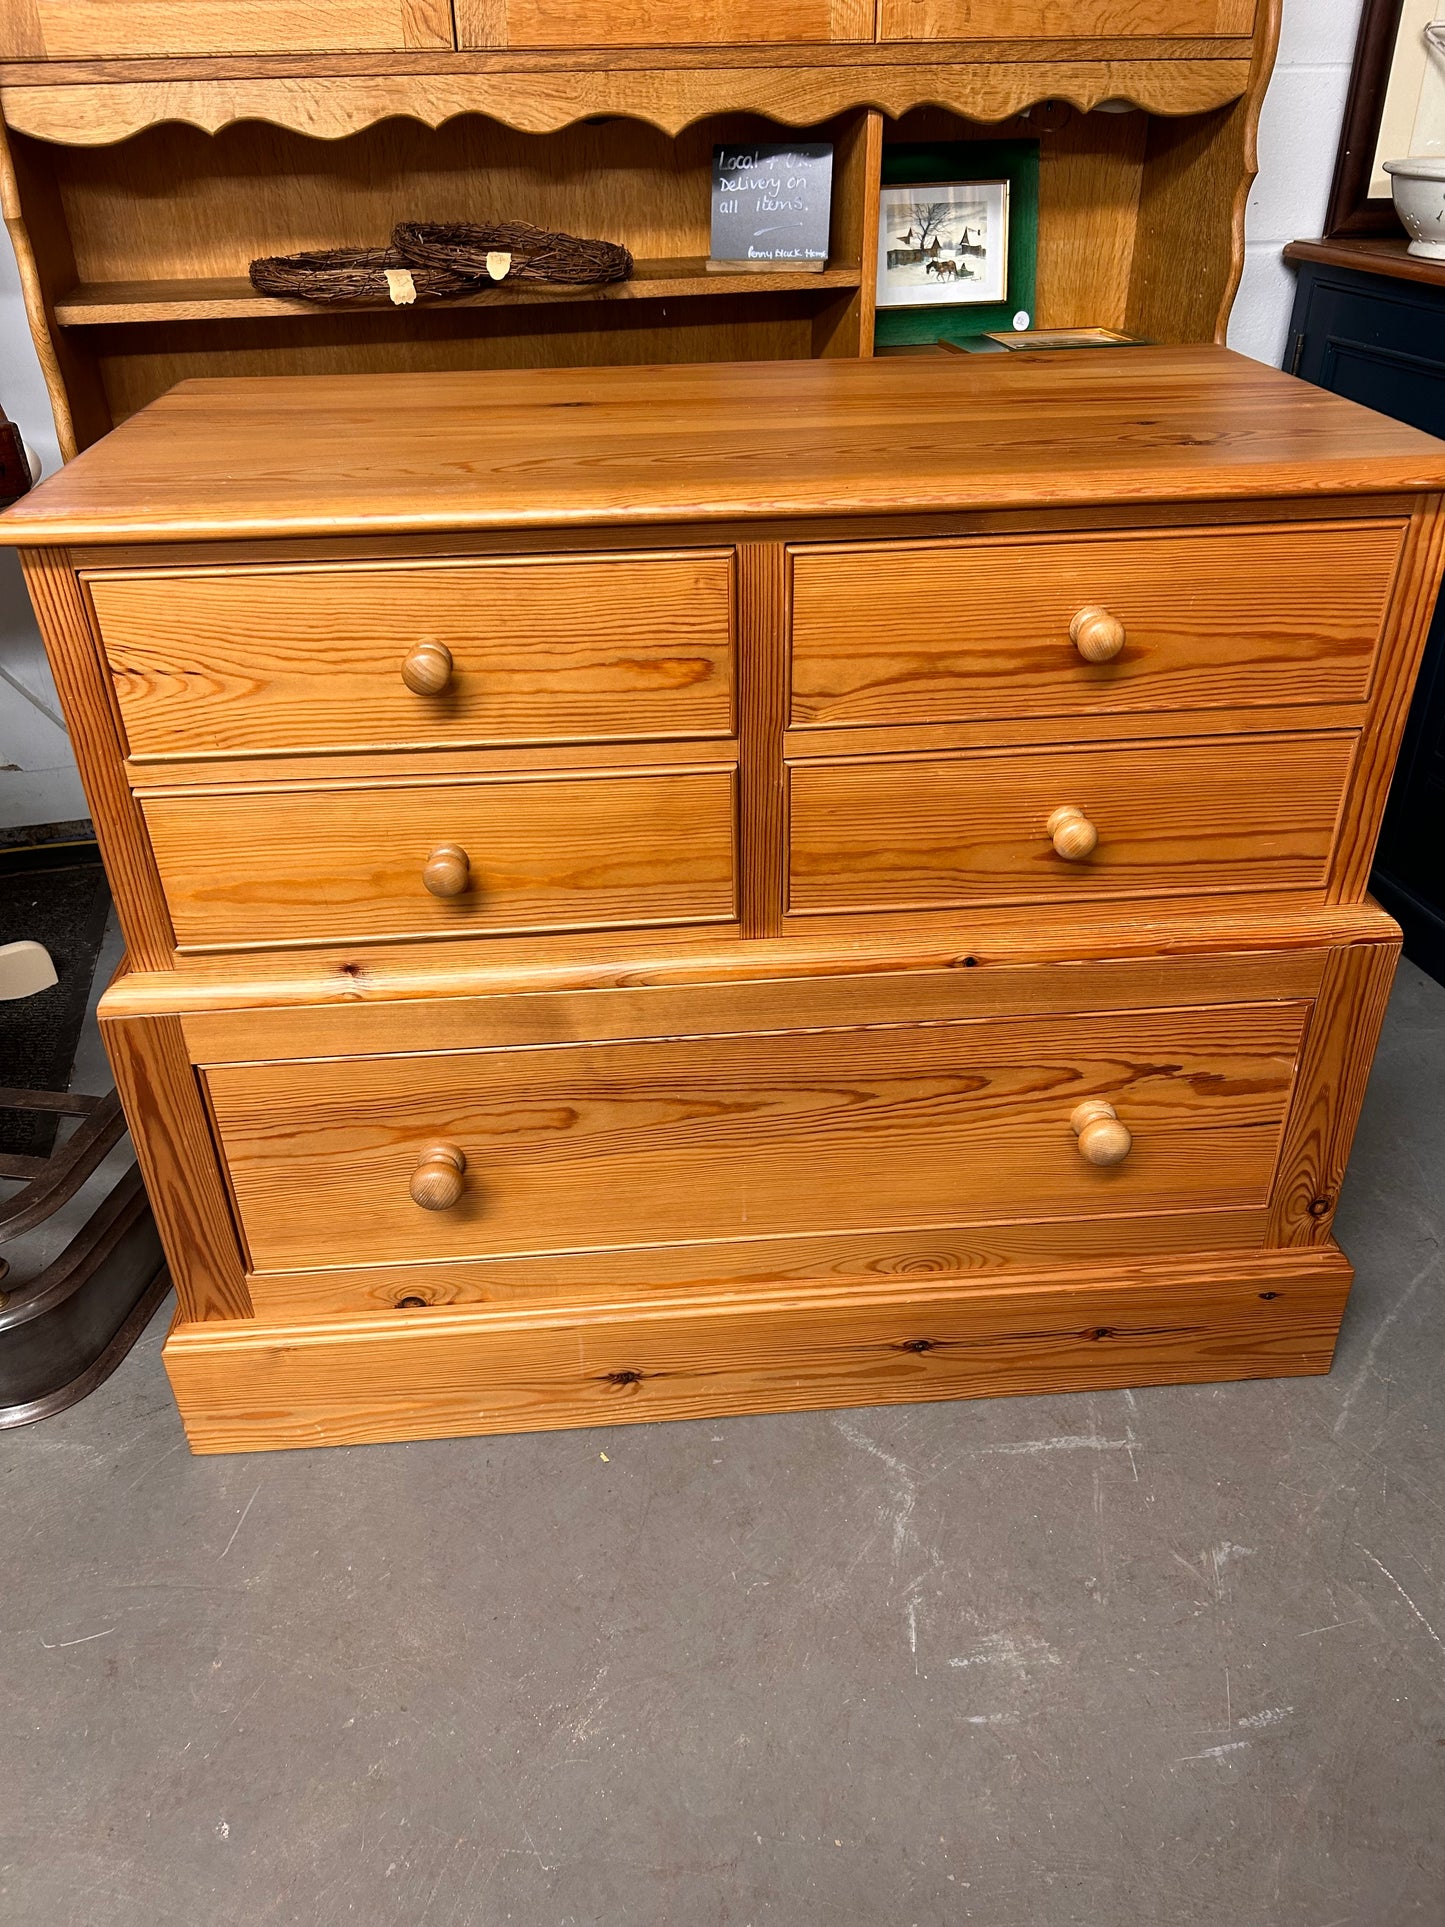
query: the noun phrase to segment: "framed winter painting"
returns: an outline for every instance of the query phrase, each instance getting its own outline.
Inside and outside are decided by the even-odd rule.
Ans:
[[[886,184],[881,188],[876,305],[880,308],[950,307],[1004,301],[1008,283],[1009,180]]]

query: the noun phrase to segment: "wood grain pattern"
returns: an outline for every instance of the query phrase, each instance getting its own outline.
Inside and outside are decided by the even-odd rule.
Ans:
[[[744,935],[754,938],[777,936],[781,927],[785,840],[782,746],[786,716],[787,598],[787,555],[782,543],[746,543],[739,548],[740,626],[740,751],[741,917]]]
[[[1343,810],[1340,844],[1331,879],[1331,894],[1342,900],[1360,899],[1366,892],[1381,821],[1420,662],[1445,573],[1445,511],[1438,497],[1421,503],[1411,525],[1388,622],[1389,638],[1373,694],[1371,713],[1352,772]]]
[[[205,1080],[255,1270],[334,1263],[391,1262],[780,1234],[1246,1206],[1265,1202],[1307,1006],[1269,1005],[919,1027],[213,1067]],[[1068,1117],[1084,1096],[1106,1096],[1136,1133],[1128,1165],[1096,1170],[1079,1159]],[[452,1212],[418,1215],[407,1190],[420,1151],[437,1140],[460,1146],[467,1159],[467,1194]]]
[[[871,1293],[820,1288],[738,1301],[727,1296],[641,1310],[429,1312],[301,1327],[173,1329],[164,1357],[194,1451],[259,1449],[949,1398],[1285,1376],[1328,1371],[1353,1272],[1340,1253],[1330,1247],[1310,1252],[1185,1258],[1053,1273],[991,1290],[918,1279]]]
[[[23,499],[0,522],[0,541],[21,544],[178,540],[600,526],[673,522],[1077,506],[1149,501],[1181,503],[1445,485],[1445,444],[1219,348],[1159,348],[1034,357],[989,357],[544,370],[184,383]],[[662,459],[658,425],[671,422]]]
[[[1044,111],[1050,133],[1040,143],[1039,218],[1035,326],[1043,328],[1074,326],[1085,313],[1093,318],[1089,324],[1123,330],[1134,263],[1135,241],[1150,116],[1143,114],[1120,115],[1083,112],[1054,103]],[[1033,114],[1018,130],[1025,136],[1041,116]]]
[[[569,1253],[563,1263],[555,1256],[488,1257],[385,1265],[350,1265],[249,1274],[247,1282],[258,1321],[294,1324],[459,1306],[493,1306],[515,1310],[636,1305],[727,1290],[750,1295],[819,1284],[865,1290],[883,1283],[946,1281],[977,1287],[1007,1282],[1010,1275],[1090,1264],[1116,1266],[1162,1255],[1256,1252],[1265,1242],[1266,1207],[1210,1212],[1191,1211],[935,1229],[770,1237]]]
[[[223,374],[260,382],[347,374],[367,380],[404,371],[445,375],[478,370],[538,370],[561,366],[656,366],[695,360],[727,362],[794,362],[809,355],[816,318],[836,292],[824,286],[773,293],[754,274],[742,294],[712,294],[704,301],[669,301],[509,304],[485,313],[442,305],[349,316],[337,327],[280,317],[263,325],[186,326],[124,334],[118,352],[102,356],[100,363],[116,419],[124,419],[181,383]],[[716,529],[698,528],[691,539],[715,543]],[[613,539],[643,539],[640,530],[627,535],[613,523]]]
[[[1177,502],[954,509],[923,514],[878,512],[802,518],[773,518],[748,525],[749,539],[779,539],[801,547],[853,540],[889,542],[1051,534],[1154,532],[1169,528],[1196,528],[1414,516],[1422,501],[1418,490],[1376,492],[1354,488],[1337,494],[1324,487],[1308,497],[1212,500],[1205,509],[1185,498]],[[217,541],[73,544],[76,566],[84,570],[179,568],[391,561],[405,564],[438,558],[552,555],[565,538],[543,527],[460,533],[424,530],[266,538],[240,534]],[[669,520],[648,527],[650,545],[666,549],[718,546],[719,534],[715,526]],[[568,529],[565,550],[577,556],[617,550],[620,538],[617,525]]]
[[[1341,734],[923,757],[792,763],[789,768],[789,914],[793,915],[1030,901],[1063,907],[1102,897],[1234,889],[1323,889],[1355,738]],[[1044,830],[1053,811],[1068,803],[1083,809],[1100,834],[1094,854],[1081,862],[1061,862]]]
[[[1197,119],[1157,118],[1150,121],[1135,237],[1134,262],[1125,329],[1151,340],[1223,340],[1243,269],[1246,201],[1258,170],[1258,125],[1279,39],[1282,0],[1258,0],[1248,80],[1234,100]]]
[[[54,420],[61,457],[67,459],[111,428],[112,419],[94,359],[66,337],[56,325],[52,297],[77,279],[75,258],[57,184],[42,166],[37,166],[29,144],[11,140],[0,119],[0,207],[15,254],[17,275]]]
[[[565,303],[606,303],[750,296],[761,299],[779,292],[857,290],[863,277],[860,265],[844,262],[817,270],[773,271],[764,287],[749,274],[708,274],[704,257],[680,255],[634,261],[632,276],[626,281],[597,285],[503,282],[449,298],[438,306],[444,311]],[[305,300],[257,294],[248,280],[237,276],[108,281],[78,284],[55,303],[55,316],[63,329],[200,321],[312,318],[334,334],[338,311]],[[396,317],[389,299],[348,303],[347,317],[372,313]]]
[[[1066,9],[1048,0],[879,0],[878,36],[884,40],[962,40],[1010,36],[1025,38],[1046,33],[1156,37],[1171,35],[1248,35],[1254,26],[1255,0],[1072,0]]]
[[[324,1004],[280,1002],[274,987],[259,1008],[189,1010],[181,1017],[192,1061],[198,1064],[524,1047],[584,1039],[596,1042],[948,1022],[985,1023],[998,1017],[1047,1015],[1313,998],[1321,984],[1327,952],[1314,947],[1084,962],[928,967],[891,953],[891,968],[812,976],[802,943],[774,947],[758,973],[740,982],[645,985],[588,991],[536,986],[479,994],[454,972],[436,975],[430,996],[397,997],[389,987],[353,982],[351,996]],[[108,995],[115,1009],[134,1010],[130,978]],[[171,978],[171,1004],[184,1008],[193,988]]]
[[[844,117],[834,130],[834,159],[830,221],[830,259],[858,258],[859,272],[857,288],[820,309],[813,328],[813,354],[825,357],[867,358],[872,356],[876,302],[876,248],[867,243],[877,232],[883,138],[883,115],[871,109]]]
[[[126,760],[125,772],[139,796],[188,788],[211,789],[240,782],[246,786],[293,788],[409,779],[433,783],[517,773],[606,771],[636,761],[650,771],[697,764],[699,756],[730,762],[736,753],[731,741],[685,739],[647,739],[640,749],[620,751],[616,742],[479,745],[465,744],[445,748],[397,746],[365,751],[282,751],[234,756],[205,755]],[[1358,712],[1334,708],[1314,713],[1336,727],[1359,722]]]
[[[569,126],[541,141],[472,110],[436,129],[393,117],[335,145],[270,124],[249,121],[209,136],[187,127],[163,126],[104,156],[71,145],[49,157],[62,188],[81,288],[60,290],[64,315],[96,298],[90,291],[139,283],[181,303],[188,288],[195,309],[222,318],[285,320],[296,308],[336,347],[372,326],[366,315],[259,297],[246,279],[251,258],[324,245],[382,244],[390,238],[400,194],[438,221],[476,219],[479,196],[543,225],[620,241],[643,265],[629,281],[567,291],[507,281],[467,300],[502,306],[562,299],[607,304],[673,296],[679,279],[731,293],[732,277],[719,281],[704,271],[710,249],[711,159],[715,141],[757,134],[757,122],[737,114],[671,136],[643,123]],[[859,272],[861,234],[838,230],[837,266]],[[168,218],[161,229],[148,213],[160,200]],[[238,315],[228,307],[238,293],[250,298]],[[426,319],[419,309],[400,318],[413,325]],[[187,319],[183,309],[155,319]],[[750,290],[757,277],[737,277]]]
[[[809,723],[785,731],[784,752],[791,761],[825,755],[835,758],[897,755],[901,749],[918,753],[1038,747],[1043,736],[1090,744],[1164,743],[1185,738],[1294,735],[1319,732],[1359,731],[1368,721],[1368,705],[1360,703],[1302,704],[1284,706],[1094,712],[1062,720],[1036,717],[994,718],[936,723],[828,724],[826,733]],[[169,769],[193,771],[203,781],[207,764],[177,761]],[[267,760],[263,767],[281,775],[278,758]],[[149,775],[146,767],[136,765],[132,770],[142,781]],[[522,751],[489,753],[524,755]]]
[[[967,972],[985,1015],[991,985],[1015,967],[1093,966],[1100,962],[1218,958],[1218,989],[1198,1001],[1229,1001],[1234,995],[1232,957],[1242,950],[1294,958],[1327,945],[1398,941],[1400,927],[1375,904],[1330,906],[1315,892],[1079,903],[1066,916],[1041,916],[1033,906],[971,909],[965,916],[900,914],[802,919],[781,939],[744,939],[727,929],[598,932],[518,938],[386,943],[187,955],[182,969],[130,974],[106,993],[117,1014],[190,1013],[345,1006],[440,998],[750,983],[776,977],[817,979],[863,975],[894,980],[913,969]],[[1087,977],[1080,968],[1074,1008],[1088,1008]]]
[[[253,55],[182,55],[129,61],[120,71],[110,60],[5,60],[4,84],[17,88],[160,79],[206,80],[297,76],[318,79],[385,73],[408,78],[441,72],[467,76],[494,71],[609,71],[620,66],[640,69],[774,67],[782,56],[803,67],[849,66],[855,69],[917,64],[918,49],[890,43],[820,43],[779,49],[776,45],[713,47],[694,43],[667,47],[528,50],[460,50],[441,53],[391,52],[382,64],[371,54]],[[942,44],[939,51],[991,63],[1073,59],[1102,60],[1178,59],[1249,60],[1252,37],[1170,36],[1166,38],[1042,36]]]
[[[1402,521],[1272,528],[901,546],[865,545],[794,551],[792,558],[792,723],[827,726],[1056,715],[1084,721],[1098,713],[1363,700],[1406,529]],[[1070,639],[1070,618],[1091,603],[1104,606],[1126,629],[1125,647],[1109,661],[1088,664]]]
[[[1438,287],[1445,284],[1445,264],[1438,260],[1409,254],[1409,238],[1401,233],[1352,236],[1318,240],[1299,240],[1289,243],[1282,252],[1282,258],[1293,265],[1311,262],[1376,274],[1418,284]]]
[[[131,1132],[137,1159],[164,1246],[181,1317],[190,1323],[251,1318],[252,1307],[245,1280],[245,1269],[195,1072],[191,1069],[179,1020],[172,1016],[120,1018],[102,1015],[99,1026]]]
[[[162,56],[179,53],[249,53],[451,48],[453,39],[449,0],[26,0],[27,24],[11,51],[25,57],[55,59]]]
[[[402,113],[434,129],[463,113],[483,114],[527,133],[553,133],[589,115],[627,116],[676,134],[703,116],[749,112],[792,126],[810,126],[865,103],[895,118],[929,102],[984,121],[1003,120],[1040,100],[1065,100],[1086,113],[1104,100],[1126,98],[1151,114],[1194,115],[1240,98],[1250,80],[1250,60],[1239,57],[1155,57],[1144,43],[1103,44],[1100,59],[1078,54],[974,64],[940,59],[935,49],[906,63],[876,62],[862,81],[852,62],[832,58],[799,65],[791,54],[772,64],[630,66],[620,61],[600,70],[585,62],[570,70],[555,57],[518,75],[516,54],[499,66],[414,73],[306,77],[241,75],[214,79],[95,79],[45,86],[0,85],[0,109],[11,128],[43,141],[96,147],[120,142],[158,123],[177,121],[211,132],[256,119],[321,139],[341,139]]]
[[[159,970],[174,962],[174,932],[156,871],[143,818],[124,778],[119,723],[111,703],[108,679],[75,573],[64,551],[21,553],[27,589],[41,630],[129,954],[136,969]]]
[[[1327,1244],[1399,953],[1399,942],[1332,950],[1309,1022],[1297,1088],[1279,1158],[1267,1242],[1277,1247]]]
[[[178,943],[183,948],[450,936],[511,930],[729,921],[736,916],[734,771],[719,767],[435,784],[150,794],[142,805]],[[423,888],[422,870],[436,846],[457,843],[470,855],[471,888],[443,901]]]
[[[93,576],[88,583],[132,754],[139,757],[374,746],[726,736],[732,732],[732,554],[715,550],[668,556],[634,555],[391,566]],[[417,696],[402,682],[402,661],[420,638],[447,647],[454,667],[444,694]]]
[[[795,43],[873,39],[873,0],[727,0],[727,4],[698,8],[680,0],[456,0],[457,36],[460,47],[596,48],[658,45]]]
[[[43,57],[44,43],[38,15],[38,0],[14,0],[0,12],[0,58],[6,61],[27,60]]]

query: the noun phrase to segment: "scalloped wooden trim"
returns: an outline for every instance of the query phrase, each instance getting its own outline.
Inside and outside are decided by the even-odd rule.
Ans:
[[[673,135],[711,113],[755,111],[787,125],[811,125],[846,110],[869,107],[896,117],[917,106],[941,106],[980,121],[1001,121],[1044,99],[1060,99],[1085,112],[1106,100],[1123,99],[1154,114],[1179,117],[1224,106],[1245,95],[1251,70],[1248,60],[1022,63],[874,68],[724,68],[533,74],[500,71],[486,74],[325,79],[164,82],[0,89],[0,109],[12,130],[64,146],[110,145],[161,122],[183,122],[213,133],[237,121],[260,120],[315,138],[341,139],[387,118],[411,118],[433,127],[464,113],[483,114],[526,133],[551,133],[588,115],[611,114],[641,120]]]

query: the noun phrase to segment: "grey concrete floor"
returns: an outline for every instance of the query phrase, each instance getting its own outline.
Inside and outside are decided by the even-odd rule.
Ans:
[[[954,1927],[1376,1927],[1445,1922],[1445,1307],[1445,992],[1403,966],[1338,1227],[1359,1274],[1331,1378],[918,1407],[209,1460],[189,1458],[159,1362],[160,1322],[109,1384],[67,1416],[0,1438],[0,1914],[7,1927],[383,1927]]]

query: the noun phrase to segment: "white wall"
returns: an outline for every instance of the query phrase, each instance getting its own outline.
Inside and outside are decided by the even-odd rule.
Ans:
[[[1284,243],[1321,232],[1362,0],[1285,0],[1279,60],[1263,112],[1260,134],[1260,176],[1248,206],[1245,273],[1229,332],[1230,345],[1271,365],[1282,361],[1295,279],[1279,258]],[[0,550],[0,827],[83,816],[85,806],[58,714],[56,700],[12,554]],[[45,391],[29,338],[11,251],[0,243],[0,402],[51,471],[59,461]]]
[[[87,809],[59,713],[58,704],[13,551],[0,550],[0,827],[63,821],[86,816]],[[0,242],[0,404],[41,458],[47,474],[60,464],[45,386],[28,332],[13,254],[8,245]]]
[[[1229,346],[1276,367],[1283,361],[1296,277],[1281,259],[1281,248],[1291,240],[1316,237],[1322,232],[1363,0],[1285,0],[1278,59],[1262,113],[1259,136],[1259,173],[1247,207],[1245,269],[1228,334]]]

